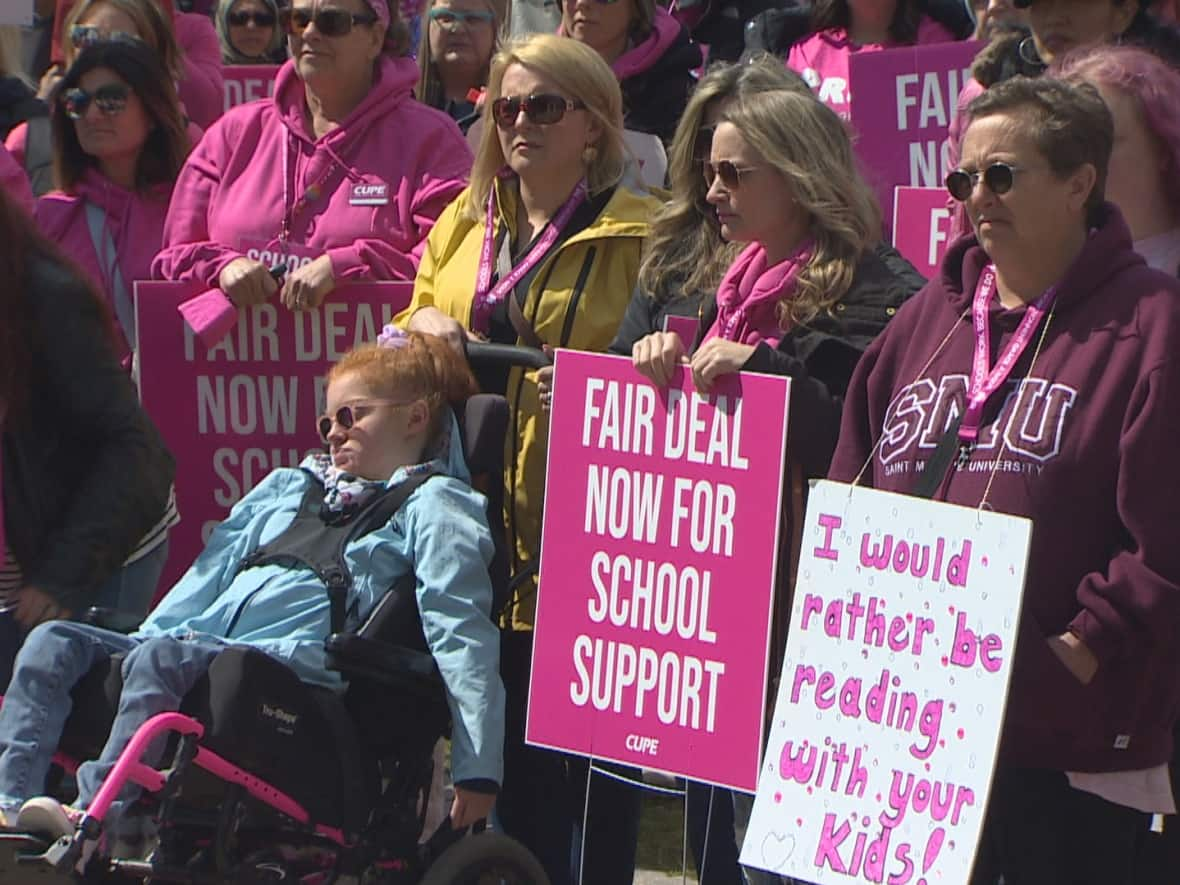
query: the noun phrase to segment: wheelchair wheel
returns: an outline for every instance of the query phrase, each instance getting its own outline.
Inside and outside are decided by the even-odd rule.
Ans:
[[[501,833],[486,831],[462,839],[447,849],[427,871],[420,885],[549,885],[549,881],[538,860],[524,845]]]

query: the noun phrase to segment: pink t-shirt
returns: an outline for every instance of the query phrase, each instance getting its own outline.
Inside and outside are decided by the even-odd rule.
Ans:
[[[836,28],[815,33],[791,46],[786,65],[802,76],[822,101],[844,118],[850,117],[849,58],[853,53],[896,48],[899,44],[884,43],[859,46],[852,43],[844,29]],[[916,45],[923,45],[955,41],[955,37],[946,27],[928,17],[923,17],[919,24]]]

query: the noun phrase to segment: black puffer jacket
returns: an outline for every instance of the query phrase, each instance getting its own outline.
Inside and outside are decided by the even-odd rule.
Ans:
[[[679,32],[661,56],[648,69],[620,81],[623,96],[624,124],[627,129],[654,134],[666,143],[671,141],[694,84],[692,72],[702,64],[701,48],[691,41],[688,30],[681,25]]]
[[[14,76],[0,77],[0,140],[5,139],[11,130],[18,124],[36,116],[45,116],[48,108],[35,94],[33,89],[20,79]]]
[[[839,433],[844,394],[858,360],[903,302],[927,283],[914,267],[892,247],[881,244],[865,254],[858,265],[851,288],[829,314],[820,315],[806,325],[792,328],[774,349],[762,342],[743,366],[743,370],[783,375],[792,379],[788,435],[791,459],[808,479],[825,476]],[[715,298],[681,297],[662,303],[639,291],[632,298],[610,351],[629,356],[634,341],[661,329],[664,315],[693,315],[700,304],[698,341],[714,322],[717,311]]]
[[[0,443],[3,460],[3,508],[8,544],[22,569],[25,584],[38,587],[71,611],[83,608],[164,513],[175,471],[173,460],[139,403],[135,388],[115,355],[103,306],[74,271],[41,255],[29,258],[23,288],[27,309],[29,344],[33,359],[26,407],[8,417]]]

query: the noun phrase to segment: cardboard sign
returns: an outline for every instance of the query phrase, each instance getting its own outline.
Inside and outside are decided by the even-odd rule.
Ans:
[[[205,349],[184,322],[176,307],[205,288],[199,283],[139,282],[135,283],[141,400],[177,462],[176,491],[182,522],[171,531],[169,563],[159,586],[167,589],[193,561],[213,528],[239,499],[275,467],[296,467],[307,454],[322,448],[314,423],[323,410],[325,370],[354,346],[375,341],[382,327],[410,301],[411,283],[356,283],[340,286],[318,310],[293,312],[276,300],[239,312],[237,327],[216,346]]]
[[[851,121],[856,133],[856,150],[863,163],[865,174],[877,193],[886,220],[892,218],[893,191],[896,186],[941,187],[948,171],[947,132],[956,110],[959,93],[971,77],[970,66],[981,45],[976,42],[954,42],[855,54],[850,57]]]
[[[819,482],[810,493],[785,661],[753,813],[740,862],[813,883],[886,882],[900,885],[968,882],[984,815],[1004,713],[1024,583],[1031,523],[1026,519],[830,482]]]
[[[276,65],[227,65],[222,68],[224,84],[224,110],[273,95],[275,87],[275,79],[280,66]]]
[[[949,243],[953,224],[952,209],[948,208],[949,198],[945,188],[899,187],[895,188],[894,211],[892,229],[893,246],[927,279],[933,278],[938,272],[942,257]]]
[[[687,371],[679,369],[670,387],[658,389],[635,371],[627,358],[559,350],[556,363],[540,572],[526,738],[532,744],[650,768],[751,792],[755,784],[765,708],[769,622],[773,597],[789,385],[785,377],[736,374],[719,379],[711,396],[696,394]]]

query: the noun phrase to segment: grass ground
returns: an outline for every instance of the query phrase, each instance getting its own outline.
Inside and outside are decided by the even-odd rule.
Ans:
[[[683,798],[677,797],[647,794],[643,801],[637,857],[637,868],[644,870],[654,870],[679,875],[682,869],[684,822]],[[689,873],[688,881],[696,882],[690,853],[687,859]]]

